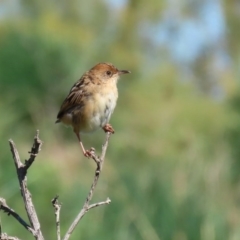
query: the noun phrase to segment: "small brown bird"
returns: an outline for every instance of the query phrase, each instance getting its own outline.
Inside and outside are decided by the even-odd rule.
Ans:
[[[109,63],[99,63],[88,71],[74,84],[65,100],[63,101],[55,123],[62,122],[67,125],[71,125],[79,141],[84,156],[89,157],[91,156],[91,152],[85,149],[80,137],[80,133],[89,133],[101,128],[106,132],[114,133],[114,130],[109,123],[110,118],[115,108],[118,96],[117,82],[121,74],[126,74],[131,72],[127,70],[118,70],[116,67]]]

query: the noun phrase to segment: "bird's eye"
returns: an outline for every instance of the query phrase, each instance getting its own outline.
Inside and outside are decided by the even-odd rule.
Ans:
[[[111,71],[107,71],[106,73],[109,77],[111,75]]]

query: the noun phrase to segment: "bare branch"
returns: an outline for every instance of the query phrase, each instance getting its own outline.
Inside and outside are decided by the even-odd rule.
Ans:
[[[30,232],[34,235],[35,235],[35,233],[34,229],[30,228],[32,227],[28,225],[15,211],[8,206],[5,199],[1,198],[0,199],[0,210],[2,210],[8,214],[6,215],[11,215],[22,225]]]
[[[92,151],[92,157],[91,157],[95,162],[97,166],[96,170],[95,171],[94,179],[91,187],[85,202],[82,208],[69,228],[66,233],[63,239],[64,240],[68,240],[70,237],[73,231],[74,230],[81,219],[88,211],[89,210],[95,207],[100,206],[105,204],[109,204],[111,202],[110,199],[108,199],[104,202],[94,203],[96,204],[89,205],[91,200],[93,196],[94,191],[99,179],[103,166],[105,158],[105,156],[109,141],[111,134],[110,132],[106,133],[106,138],[105,142],[102,147],[102,150],[101,157],[96,156],[94,151]]]
[[[21,240],[19,238],[11,236],[9,236],[5,233],[2,233],[0,236],[0,240]]]
[[[27,180],[26,173],[27,175],[27,170],[31,165],[35,159],[35,158],[37,154],[40,150],[42,143],[38,136],[40,134],[39,133],[38,130],[34,140],[33,146],[30,152],[30,156],[29,160],[25,161],[25,165],[21,162],[20,157],[14,143],[11,139],[9,141],[10,147],[13,157],[18,177],[21,192],[24,202],[25,207],[31,226],[34,230],[33,234],[35,238],[39,240],[44,240],[43,236],[41,232],[40,225],[35,208],[32,201],[31,195],[27,187]]]
[[[110,204],[111,202],[112,201],[108,198],[104,201],[92,204],[88,206],[88,210],[89,210],[96,207],[107,204]]]
[[[58,201],[58,196],[56,196],[56,197],[51,200],[53,201],[51,201],[53,206],[55,210],[56,227],[57,233],[57,240],[60,240],[61,239],[60,224],[60,215],[61,205]]]
[[[34,138],[34,141],[31,151],[29,152],[30,156],[28,160],[25,160],[25,166],[26,170],[31,166],[35,159],[37,155],[41,150],[42,142],[39,138],[39,130],[37,130],[36,135]]]
[[[24,164],[21,162],[19,154],[13,141],[9,140],[10,147],[13,157],[19,182],[21,192],[24,202],[25,207],[30,223],[30,225],[23,220],[16,212],[7,205],[5,199],[0,198],[0,210],[4,211],[9,215],[11,215],[22,225],[38,240],[44,240],[40,227],[40,225],[35,208],[32,201],[31,195],[27,187],[27,171],[31,166],[35,160],[37,155],[41,149],[42,142],[39,138],[39,132],[38,130],[34,140],[33,145],[30,152],[30,156],[28,160],[25,160]],[[109,141],[111,134],[107,132],[105,141],[102,147],[102,152],[99,158],[95,153],[94,147],[91,150],[92,158],[96,164],[96,168],[92,185],[89,192],[84,204],[82,208],[70,226],[63,239],[64,240],[68,240],[72,233],[75,228],[84,215],[91,209],[103,205],[110,204],[111,200],[108,198],[104,201],[99,202],[92,204],[90,204],[103,167],[104,162],[107,149]],[[55,212],[57,235],[57,240],[61,240],[60,225],[60,215],[61,205],[58,201],[58,195],[52,201],[53,207],[55,208]],[[8,236],[0,231],[0,239],[3,240],[7,239],[10,240],[20,240],[17,238]]]

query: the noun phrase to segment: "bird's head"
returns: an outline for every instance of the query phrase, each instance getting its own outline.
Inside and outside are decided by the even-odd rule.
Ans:
[[[91,69],[90,69],[89,73],[92,74],[99,79],[104,82],[105,81],[113,81],[117,82],[118,78],[119,80],[120,75],[130,73],[130,71],[126,70],[118,70],[115,66],[110,63],[99,63],[96,65]]]

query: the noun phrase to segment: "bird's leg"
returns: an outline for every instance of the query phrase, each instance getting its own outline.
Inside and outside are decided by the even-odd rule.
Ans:
[[[92,155],[91,151],[89,150],[85,150],[85,149],[81,140],[79,132],[75,132],[76,135],[79,141],[79,143],[85,157],[91,157]]]
[[[114,134],[115,131],[114,130],[112,126],[108,123],[106,125],[101,128],[106,132],[108,132]]]

